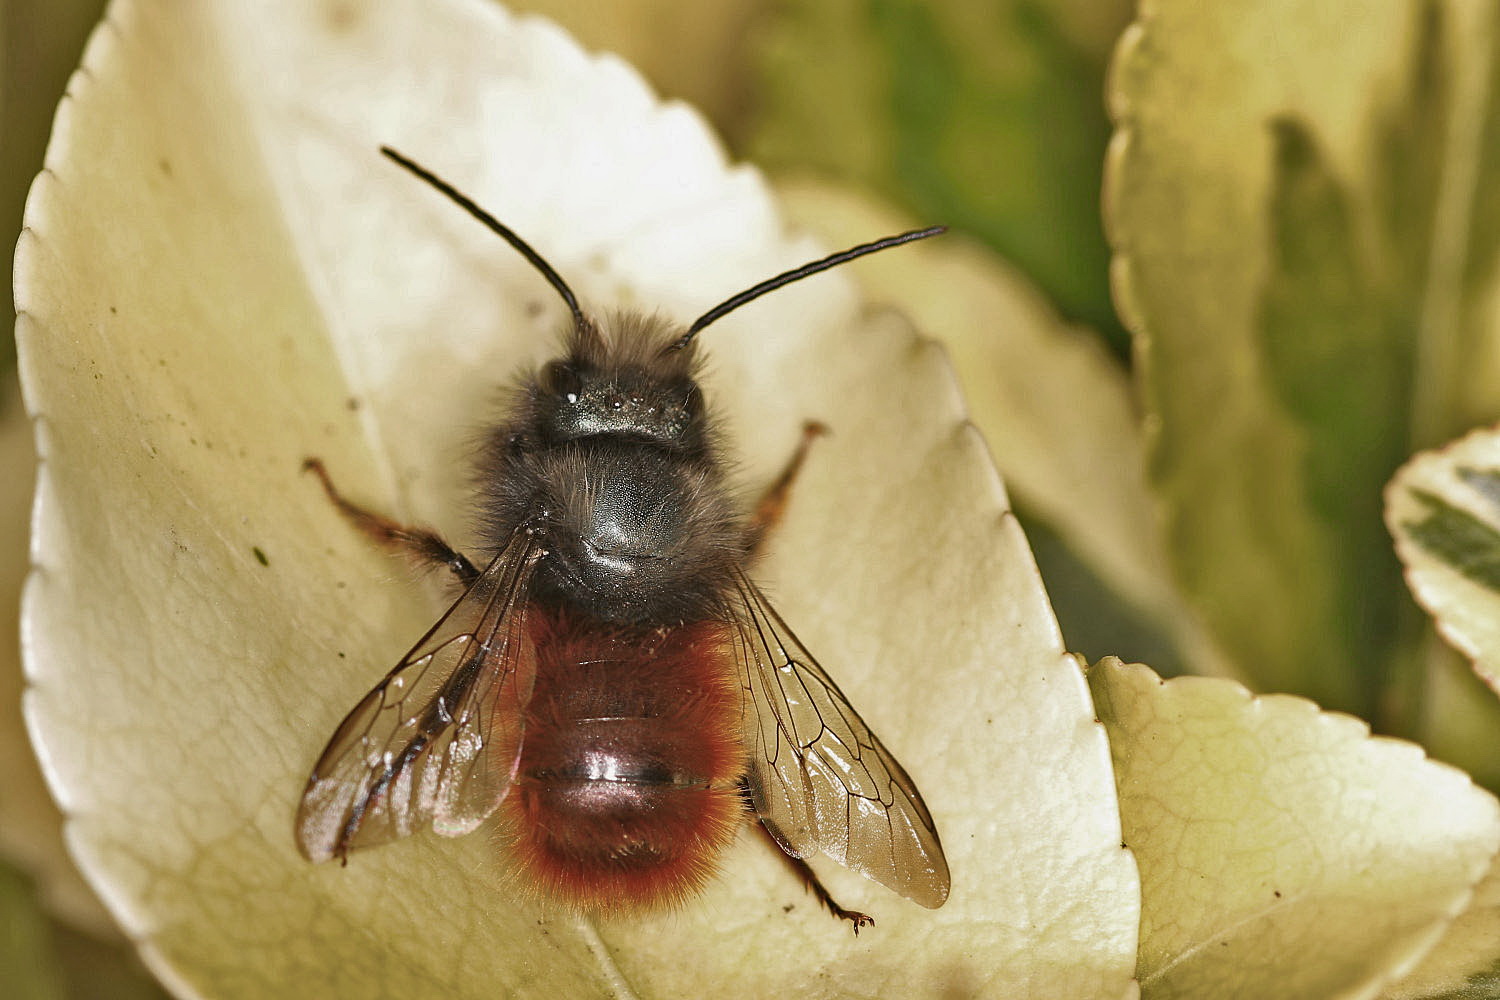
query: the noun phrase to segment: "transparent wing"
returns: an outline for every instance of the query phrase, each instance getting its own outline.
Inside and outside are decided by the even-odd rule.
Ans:
[[[801,858],[817,851],[922,905],[935,909],[948,897],[950,877],[934,822],[913,782],[749,579],[739,576],[739,589],[743,604],[736,641],[736,654],[748,696],[744,730],[749,760],[748,780],[754,808],[773,837],[792,856]]]
[[[345,857],[351,849],[383,843],[411,834],[429,823],[442,836],[456,836],[475,829],[498,808],[513,778],[520,751],[523,715],[535,680],[535,653],[524,633],[526,600],[533,571],[545,553],[525,531],[519,531],[429,632],[344,719],[312,771],[296,817],[296,837],[302,853],[313,862]]]

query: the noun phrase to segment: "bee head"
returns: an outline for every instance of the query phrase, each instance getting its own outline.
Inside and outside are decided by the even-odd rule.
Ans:
[[[673,347],[673,332],[664,321],[628,313],[612,317],[603,329],[587,318],[575,325],[564,355],[544,365],[536,376],[532,394],[539,433],[552,444],[601,436],[648,442],[674,451],[695,452],[702,448],[707,419],[697,378],[695,352],[691,343],[685,350]]]

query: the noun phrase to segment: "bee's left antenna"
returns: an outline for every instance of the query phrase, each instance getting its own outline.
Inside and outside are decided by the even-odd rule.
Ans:
[[[540,272],[561,296],[572,313],[575,325],[581,327],[587,323],[574,294],[559,274],[516,233],[450,184],[390,147],[382,146],[381,153],[440,191],[497,234],[515,249]]]

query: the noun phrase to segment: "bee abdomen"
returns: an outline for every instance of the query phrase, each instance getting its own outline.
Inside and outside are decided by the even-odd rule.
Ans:
[[[662,907],[691,896],[715,874],[719,858],[743,821],[744,807],[737,788],[744,758],[738,731],[738,692],[715,625],[695,625],[666,630],[572,629],[555,618],[556,630],[538,636],[538,676],[516,781],[506,804],[516,837],[512,854],[527,883],[558,899],[589,911]]]

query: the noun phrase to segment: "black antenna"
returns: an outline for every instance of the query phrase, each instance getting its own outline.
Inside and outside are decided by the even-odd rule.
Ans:
[[[381,153],[440,191],[478,220],[500,236],[537,269],[558,292],[571,310],[575,325],[582,327],[587,323],[572,291],[557,272],[517,234],[447,182],[388,146],[381,146]]]
[[[946,232],[948,227],[940,225],[918,230],[913,230],[854,247],[793,269],[761,282],[737,294],[705,313],[694,321],[683,336],[668,346],[666,350],[681,350],[687,347],[699,332],[728,313],[769,292],[801,279],[847,262],[865,255]]]

